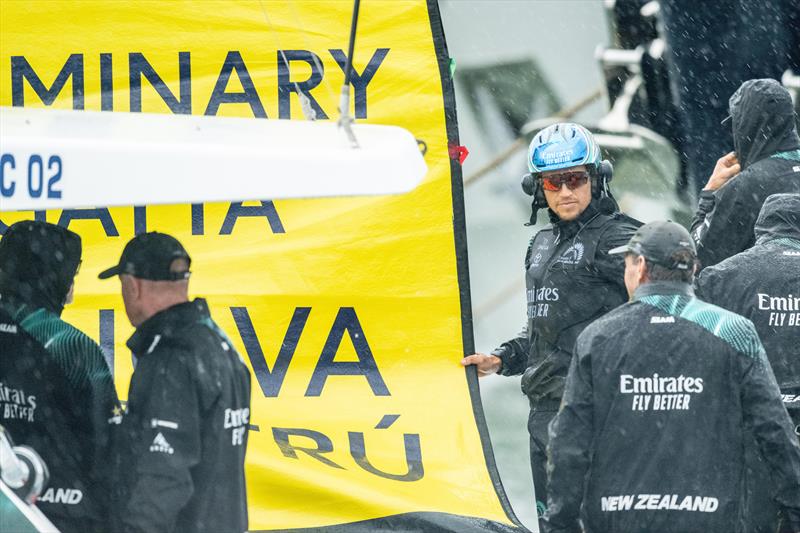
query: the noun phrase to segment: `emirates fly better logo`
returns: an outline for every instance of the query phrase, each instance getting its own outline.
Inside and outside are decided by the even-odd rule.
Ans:
[[[663,376],[655,373],[651,376],[638,377],[628,374],[621,374],[619,393],[632,395],[632,404],[631,409],[635,411],[659,411],[690,410],[691,394],[701,394],[704,389],[703,378],[680,375],[679,377]]]

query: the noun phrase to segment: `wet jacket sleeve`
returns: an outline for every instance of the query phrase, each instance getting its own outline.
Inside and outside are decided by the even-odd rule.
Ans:
[[[638,227],[633,221],[627,220],[621,222],[610,226],[601,237],[595,256],[594,264],[596,269],[604,279],[610,283],[623,294],[627,293],[625,286],[624,279],[625,263],[623,254],[608,255],[608,252],[612,249],[624,245],[628,243]]]
[[[723,300],[720,293],[720,279],[715,267],[711,267],[703,270],[700,274],[695,277],[694,284],[695,295],[700,299],[707,302],[727,309],[732,310]]]
[[[582,531],[578,521],[583,497],[585,480],[590,464],[593,430],[593,391],[590,355],[581,348],[585,341],[581,336],[578,340],[576,351],[571,363],[560,410],[550,426],[548,449],[548,510],[543,520],[545,525],[543,531],[547,533],[578,533]]]
[[[502,363],[499,373],[503,375],[509,376],[522,374],[527,367],[530,348],[530,342],[527,329],[527,324],[525,324],[520,332],[513,338],[508,341],[503,343],[490,353],[501,359]]]
[[[167,353],[159,353],[158,349],[141,360],[137,369],[140,378],[150,380],[147,400],[142,404],[140,416],[143,425],[131,432],[134,472],[128,478],[131,484],[129,497],[120,519],[124,533],[152,533],[173,531],[178,514],[190,499],[194,490],[191,472],[192,467],[199,463],[201,453],[200,430],[200,415],[198,391],[186,361],[186,355],[172,350]]]
[[[754,205],[755,201],[746,190],[747,170],[714,193],[707,191],[701,192],[699,204],[691,225],[691,233],[696,245],[701,268],[711,266],[748,248],[754,239],[753,230],[758,210]]]
[[[781,400],[780,392],[771,368],[763,352],[760,360],[746,359],[741,389],[741,402],[745,426],[753,432],[761,453],[767,464],[773,480],[774,498],[783,510],[784,519],[792,527],[790,531],[800,531],[800,446],[793,430],[793,425]]]

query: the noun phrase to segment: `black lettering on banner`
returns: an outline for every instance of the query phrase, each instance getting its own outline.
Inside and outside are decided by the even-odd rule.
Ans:
[[[230,103],[245,103],[249,105],[255,118],[268,118],[245,63],[239,51],[229,51],[226,57],[216,82],[204,115],[216,115],[221,104]],[[235,71],[243,88],[243,92],[225,92],[231,75]]]
[[[422,457],[419,434],[403,434],[404,446],[407,469],[406,473],[402,474],[394,474],[382,471],[373,466],[369,461],[366,456],[364,437],[364,433],[360,432],[348,432],[351,456],[361,468],[368,472],[380,477],[397,481],[408,482],[419,481],[424,475],[424,469],[422,461]]]
[[[180,98],[175,97],[166,84],[141,52],[129,52],[130,112],[142,112],[141,79],[143,75],[150,83],[171,111],[176,114],[191,114],[191,65],[190,52],[179,52],[179,72]]]
[[[317,431],[306,429],[284,428],[273,428],[273,438],[284,456],[295,459],[299,459],[297,452],[299,451],[304,453],[328,466],[340,469],[345,469],[321,454],[333,452],[333,443],[329,437]],[[289,436],[295,436],[304,437],[310,439],[314,442],[315,447],[303,447],[291,444],[289,441]]]
[[[204,206],[201,202],[197,204],[191,204],[191,217],[192,235],[204,235]]]
[[[99,309],[99,344],[107,362],[113,379],[114,374],[115,348],[115,337],[114,333],[115,317],[114,309]]]
[[[379,396],[389,396],[390,393],[381,375],[354,308],[350,307],[344,307],[339,310],[309,383],[305,396],[320,396],[329,376],[361,375],[365,377],[374,395]],[[333,361],[341,343],[345,330],[349,335],[358,357],[358,362],[343,362]]]
[[[264,354],[246,307],[231,307],[231,312],[251,363],[257,380],[265,397],[278,397],[289,366],[309,316],[311,308],[307,307],[296,308],[288,327],[272,370],[270,370],[265,360]]]
[[[87,209],[67,209],[63,210],[57,224],[63,227],[68,228],[72,220],[90,220],[95,219],[99,220],[107,237],[118,237],[119,233],[110,214],[108,208],[89,208]]]
[[[268,200],[260,200],[260,206],[243,206],[243,202],[235,202],[230,205],[219,233],[221,235],[228,235],[232,234],[234,226],[238,218],[243,217],[264,217],[266,218],[273,233],[285,233],[285,230],[272,201]]]
[[[49,88],[46,87],[29,62],[24,56],[11,56],[12,106],[21,107],[25,105],[24,86],[24,80],[27,80],[30,86],[42,102],[47,106],[52,105],[58,95],[64,87],[68,79],[72,78],[72,105],[74,110],[84,110],[84,59],[83,54],[71,54]]]
[[[311,94],[311,90],[320,84],[324,75],[324,67],[319,57],[311,51],[303,50],[277,50],[278,76],[279,119],[291,119],[290,94],[302,91],[309,100],[311,106],[316,113],[318,119],[327,119],[328,117],[316,100]],[[290,80],[290,65],[291,61],[305,61],[311,67],[311,75],[307,80],[300,82]]]
[[[113,70],[112,53],[100,53],[100,69],[101,91],[101,111],[113,111]]]
[[[231,203],[227,212],[219,233],[221,235],[230,235],[239,217],[265,217],[273,233],[285,233],[284,226],[272,201],[261,201],[259,206],[243,206],[241,202]],[[67,227],[72,220],[85,219],[99,219],[108,237],[120,236],[108,208],[91,208],[89,209],[74,209],[64,210],[57,224]],[[0,187],[5,187],[7,196],[13,194],[16,183],[6,171],[15,169],[15,160],[10,153],[7,158],[0,159]],[[47,182],[49,197],[61,198],[61,191],[54,188],[55,184],[60,181],[62,164],[59,156],[52,156],[48,161],[48,170],[56,169]],[[191,204],[191,221],[192,235],[204,235],[205,229],[204,204]],[[146,206],[134,206],[133,213],[134,233],[138,235],[147,232],[147,213]],[[36,221],[46,221],[46,211],[34,211]],[[8,227],[0,218],[0,236],[4,234]],[[36,182],[38,188],[38,176]]]
[[[134,213],[133,211],[134,219],[134,234],[139,235],[147,232],[147,221],[146,206],[134,206]]]
[[[363,119],[367,118],[367,86],[371,81],[388,53],[390,48],[377,48],[372,57],[360,75],[355,69],[355,67],[351,66],[351,81],[354,91],[355,118],[359,119]],[[347,59],[345,52],[340,49],[330,49],[329,52],[343,72],[345,72]]]
[[[34,212],[34,220],[42,222],[46,222],[46,211],[38,210]],[[9,226],[4,223],[0,219],[0,236],[4,235]]]

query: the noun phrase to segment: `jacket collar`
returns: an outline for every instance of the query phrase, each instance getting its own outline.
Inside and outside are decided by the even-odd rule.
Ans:
[[[678,295],[694,297],[694,291],[692,286],[688,283],[673,281],[652,281],[641,285],[634,291],[633,300],[635,301],[647,296],[660,295]]]
[[[594,200],[593,200],[580,215],[575,219],[568,221],[561,220],[553,211],[548,209],[553,228],[554,233],[558,238],[562,242],[575,236],[583,228],[588,225],[601,214],[596,205]]]
[[[194,300],[174,305],[152,316],[140,325],[126,343],[129,349],[135,354],[140,355],[144,353],[148,353],[161,338],[172,335],[189,324],[195,323],[211,316],[205,299],[198,298]]]

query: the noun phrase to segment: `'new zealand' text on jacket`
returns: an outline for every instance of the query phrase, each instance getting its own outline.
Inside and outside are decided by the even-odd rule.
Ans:
[[[672,533],[742,532],[743,443],[754,436],[769,466],[778,503],[794,526],[800,525],[800,450],[771,369],[751,321],[695,298],[689,285],[672,282],[656,282],[640,286],[631,302],[604,316],[584,330],[577,341],[561,409],[551,427],[548,532],[577,531],[577,519],[582,516],[587,532]]]

